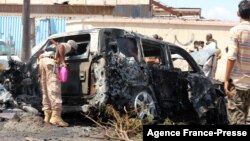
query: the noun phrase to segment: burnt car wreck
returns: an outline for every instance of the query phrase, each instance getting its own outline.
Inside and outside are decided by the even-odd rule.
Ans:
[[[33,85],[31,74],[26,64],[17,60],[16,60],[9,56],[8,59],[8,64],[9,68],[8,69],[1,72],[0,76],[0,112],[12,113],[17,110],[21,110],[35,114],[39,114],[38,110],[41,104],[41,99],[37,92],[35,92],[35,85]],[[17,108],[17,109],[13,109],[13,108]]]
[[[97,29],[59,34],[51,36],[45,41],[33,48],[31,60],[26,66],[29,73],[24,79],[30,78],[32,86],[28,84],[24,85],[33,95],[39,95],[39,76],[37,71],[38,63],[38,52],[44,48],[52,46],[49,39],[53,39],[59,42],[65,42],[70,39],[76,41],[79,47],[76,54],[72,54],[66,57],[66,61],[68,65],[69,76],[67,82],[62,83],[62,93],[64,110],[67,111],[67,108],[77,110],[81,110],[85,112],[91,112],[92,106],[97,109],[106,104],[110,104],[119,109],[125,108],[131,110],[135,109],[138,115],[142,119],[151,114],[156,119],[169,118],[175,121],[184,121],[189,120],[201,124],[227,124],[227,116],[224,98],[224,94],[214,86],[209,78],[205,77],[202,71],[191,56],[183,49],[173,44],[151,38],[137,33],[129,32],[119,29],[103,29]]]

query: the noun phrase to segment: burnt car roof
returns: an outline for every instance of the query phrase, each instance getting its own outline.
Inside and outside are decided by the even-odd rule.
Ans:
[[[123,29],[117,28],[92,28],[94,29],[82,30],[66,32],[63,32],[56,34],[50,36],[43,41],[38,44],[32,48],[32,56],[38,51],[40,50],[42,45],[44,44],[50,39],[63,37],[75,35],[79,35],[84,34],[97,32],[104,31],[114,32],[112,31],[124,32],[128,35],[132,36],[136,36],[142,38],[152,40],[159,42],[166,43],[166,42],[158,40],[154,38],[147,36],[134,32],[130,32]]]
[[[48,39],[57,38],[67,36],[81,34],[91,33],[92,32],[98,31],[101,29],[96,28],[94,29],[84,30],[72,31],[68,32],[64,32],[52,35],[48,37]]]

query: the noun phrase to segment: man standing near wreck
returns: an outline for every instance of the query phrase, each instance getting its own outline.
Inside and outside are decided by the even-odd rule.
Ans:
[[[206,76],[212,79],[215,78],[215,73],[216,73],[218,58],[219,60],[220,51],[217,46],[217,43],[215,39],[214,41],[212,34],[210,33],[209,32],[206,36],[206,46],[202,49],[207,49],[211,51],[216,51],[215,53],[210,56],[203,66],[203,68],[202,68],[205,74],[205,76]]]
[[[65,62],[65,55],[71,52],[76,51],[78,46],[77,45],[75,41],[71,40],[70,40],[66,43],[61,43],[59,44],[53,40],[51,40],[55,47],[50,47],[45,49],[41,55],[39,56],[40,60],[39,73],[40,71],[41,79],[41,85],[43,96],[43,100],[42,100],[44,115],[45,115],[44,120],[46,123],[50,123],[54,125],[61,126],[65,127],[68,126],[68,123],[64,122],[61,117],[62,108],[61,87],[61,83],[59,80],[55,66],[60,64],[64,66],[65,67],[67,66]]]
[[[248,113],[248,109],[250,105],[250,0],[242,0],[238,6],[238,13],[241,23],[230,29],[230,43],[228,49],[228,57],[226,69],[224,88],[226,93],[228,97],[228,111],[230,124],[246,124],[246,120]],[[231,77],[232,81],[229,81]]]

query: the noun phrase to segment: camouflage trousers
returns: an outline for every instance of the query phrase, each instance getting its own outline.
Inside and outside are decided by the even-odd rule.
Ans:
[[[233,96],[228,98],[228,102],[227,106],[229,119],[230,124],[234,124],[242,125],[246,124],[247,117],[249,113],[248,113],[250,110],[250,90],[240,90],[232,87],[231,92],[233,95]]]
[[[42,102],[43,106],[42,110],[61,110],[62,108],[61,88],[61,83],[58,78],[57,74],[53,72],[53,64],[54,60],[49,58],[43,58],[41,59],[40,60],[39,70],[41,77],[41,85],[43,98]]]

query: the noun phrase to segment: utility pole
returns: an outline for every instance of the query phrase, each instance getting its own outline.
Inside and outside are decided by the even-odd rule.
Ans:
[[[23,29],[22,44],[21,60],[24,62],[28,62],[31,52],[30,43],[30,0],[23,0],[22,18]]]

